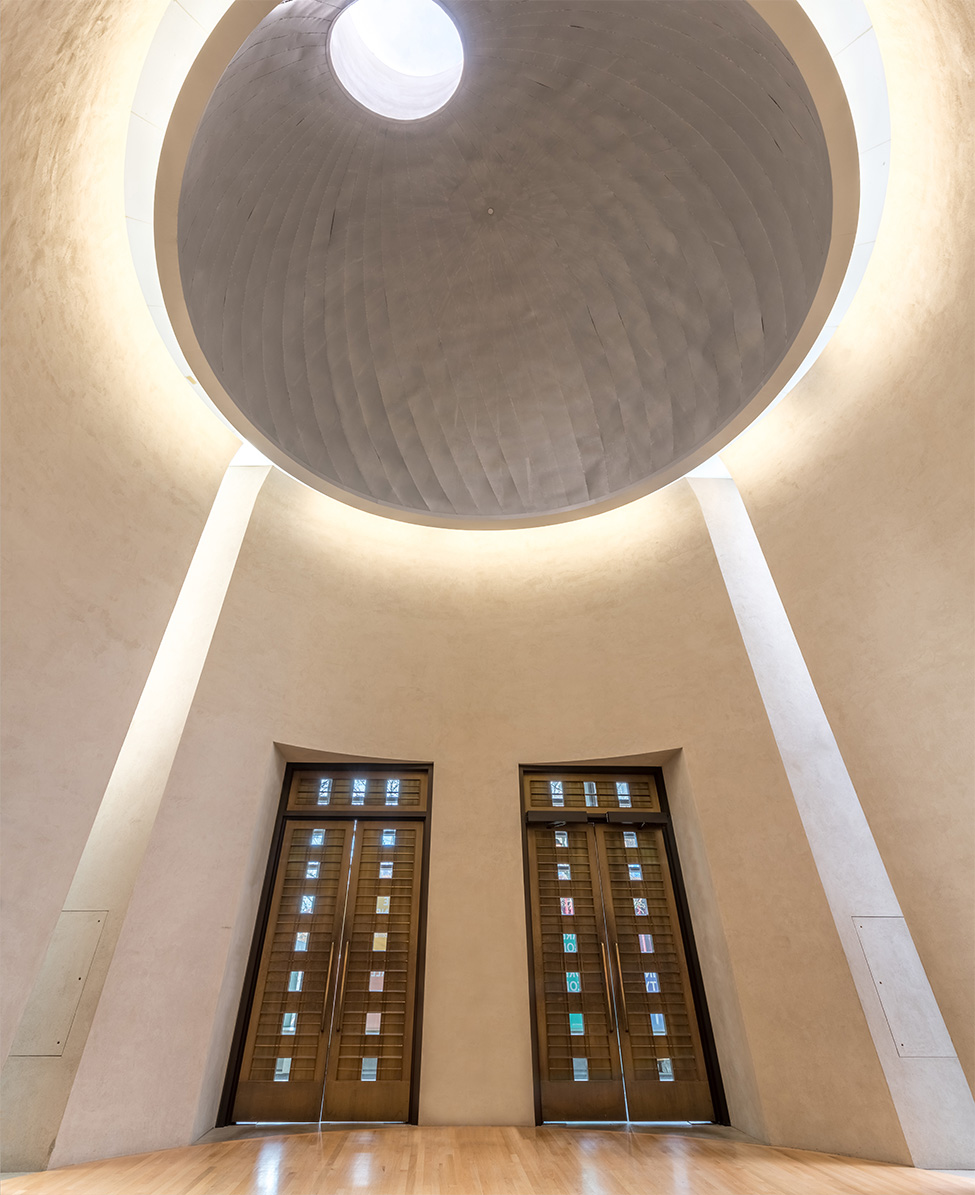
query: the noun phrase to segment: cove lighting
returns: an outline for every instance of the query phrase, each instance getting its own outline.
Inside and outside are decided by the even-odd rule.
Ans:
[[[458,88],[463,69],[463,49],[457,29],[448,14],[433,0],[355,0],[334,20],[329,43],[330,63],[340,83],[355,100],[375,113],[398,120],[416,120],[436,112],[445,105]]]

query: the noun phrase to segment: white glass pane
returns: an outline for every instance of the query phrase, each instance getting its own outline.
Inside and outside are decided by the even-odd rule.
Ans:
[[[371,971],[368,988],[369,991],[384,991],[384,971]]]
[[[320,862],[316,860],[317,861],[309,861],[306,865],[305,878],[319,878],[320,874]]]
[[[378,1058],[374,1057],[364,1057],[362,1061],[360,1077],[361,1081],[377,1081],[378,1062]]]
[[[651,1027],[653,1035],[658,1036],[666,1035],[666,1030],[665,1015],[662,1013],[651,1013]]]
[[[381,1014],[377,1012],[371,1012],[366,1014],[365,1025],[365,1035],[378,1035],[380,1032],[381,1018]]]
[[[283,1015],[281,1034],[284,1035],[295,1035],[297,1026],[297,1012],[288,1012]]]
[[[388,779],[386,783],[386,805],[397,805],[399,801],[400,789],[400,783],[399,779]]]
[[[295,945],[294,950],[302,952],[308,950],[309,933],[307,932],[296,933]]]
[[[573,1058],[573,1077],[574,1081],[588,1081],[588,1062],[586,1058]]]
[[[389,861],[381,861],[379,867],[379,878],[382,879],[392,878],[393,874],[393,862]]]
[[[383,847],[391,847],[396,845],[396,829],[383,829],[381,842]]]
[[[596,783],[591,781],[584,781],[585,804],[588,806],[596,806],[598,802]]]
[[[321,828],[312,829],[310,840],[310,845],[315,846],[320,846],[324,844],[325,840],[325,829]]]
[[[663,1082],[674,1081],[672,1063],[670,1058],[662,1058],[657,1060],[658,1074],[659,1080]]]
[[[636,833],[632,831],[624,831],[623,835],[624,843],[624,847],[628,849],[636,848],[638,846]]]
[[[332,778],[320,779],[319,785],[318,798],[317,803],[320,805],[329,805],[332,788]]]
[[[387,935],[386,931],[381,933],[374,933],[373,938],[373,951],[385,951],[387,948]]]
[[[274,1081],[285,1082],[289,1079],[291,1064],[291,1057],[287,1058],[277,1058],[275,1064]]]
[[[315,902],[315,896],[310,894],[301,895],[300,910],[300,914],[309,914],[314,912]]]
[[[558,864],[557,867],[558,880],[571,880],[571,866],[568,864]]]
[[[390,908],[390,896],[378,896],[376,902],[376,913],[382,915],[389,914]]]
[[[557,848],[568,848],[568,831],[557,831],[555,833],[555,844]]]
[[[353,779],[351,805],[363,805],[365,800],[367,782],[366,779]]]
[[[288,991],[302,991],[304,971],[291,971],[289,976]]]

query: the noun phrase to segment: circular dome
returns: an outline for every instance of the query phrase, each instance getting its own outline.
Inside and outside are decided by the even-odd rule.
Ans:
[[[463,49],[457,30],[447,13],[433,0],[356,0],[341,11],[332,24],[329,45],[330,64],[335,75],[351,96],[373,112],[395,119],[416,120],[439,110],[457,90],[463,70]]]
[[[290,0],[267,15],[233,59],[210,98],[188,156],[179,205],[178,249],[185,300],[199,345],[216,377],[250,425],[327,487],[418,515],[490,521],[554,515],[648,489],[721,435],[759,393],[789,349],[813,301],[829,248],[832,208],[829,160],[820,121],[799,70],[777,37],[745,0],[578,0],[556,5],[547,0],[453,0],[447,7],[465,45],[464,85],[444,108],[420,122],[394,121],[364,110],[337,81],[329,62],[329,31],[340,9],[316,0]]]

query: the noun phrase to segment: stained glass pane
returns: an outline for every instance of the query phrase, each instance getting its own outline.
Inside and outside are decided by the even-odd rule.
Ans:
[[[332,778],[324,778],[319,781],[319,787],[317,801],[317,805],[329,805],[332,788]]]
[[[584,1015],[581,1013],[570,1013],[569,1017],[570,1035],[584,1035],[585,1031],[584,1024]]]
[[[561,913],[564,916],[574,916],[574,905],[573,898],[569,897],[564,897],[560,899]]]
[[[566,987],[568,992],[581,992],[581,975],[577,972],[566,972]]]
[[[642,880],[643,876],[641,864],[628,864],[628,874],[630,880]]]
[[[308,950],[309,932],[302,932],[296,934],[294,950],[298,952],[303,952]]]
[[[384,971],[371,971],[368,990],[371,991],[384,991]]]
[[[381,861],[379,867],[379,879],[385,879],[392,878],[393,874],[393,862],[389,861]]]
[[[376,913],[382,915],[389,914],[390,908],[390,897],[388,896],[378,896],[376,899]]]
[[[661,1036],[666,1035],[666,1031],[665,1015],[662,1013],[651,1013],[650,1017],[653,1036]]]
[[[289,975],[288,990],[298,992],[302,990],[304,971],[291,971]]]
[[[386,931],[381,933],[374,933],[373,938],[373,951],[385,951],[387,948],[387,935]]]
[[[652,934],[638,934],[640,953],[654,953],[654,943]]]
[[[576,934],[563,934],[563,948],[565,953],[577,953],[577,938]]]
[[[275,1064],[274,1077],[274,1081],[279,1082],[287,1082],[289,1078],[291,1066],[291,1057],[287,1058],[277,1058]]]
[[[557,848],[568,848],[568,832],[557,830],[555,833],[555,844]]]
[[[371,1012],[366,1014],[365,1023],[365,1035],[378,1035],[380,1032],[381,1018],[381,1014],[377,1012]]]
[[[634,914],[637,916],[648,916],[648,904],[646,898],[633,898]]]
[[[557,867],[558,880],[571,880],[571,864],[558,864]]]
[[[295,1035],[297,1028],[297,1012],[287,1012],[283,1015],[281,1031],[282,1035]]]
[[[660,993],[659,977],[657,972],[644,972],[646,991],[649,993]]]
[[[588,1060],[585,1058],[572,1058],[573,1070],[573,1077],[574,1081],[588,1081],[589,1076],[588,1069]]]
[[[361,1081],[377,1081],[378,1057],[364,1057],[362,1060],[360,1077]]]
[[[624,847],[629,849],[636,848],[638,846],[636,833],[632,831],[624,831],[623,835]]]

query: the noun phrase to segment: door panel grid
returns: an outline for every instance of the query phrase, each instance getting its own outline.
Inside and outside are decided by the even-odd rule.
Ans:
[[[288,810],[305,804],[318,791],[335,798],[340,810],[321,810],[314,819],[284,814],[260,956],[246,1013],[232,1108],[232,1120],[407,1120],[410,1114],[419,933],[423,820],[393,820],[399,809],[375,810],[377,804],[405,796],[409,805],[426,804],[426,776],[417,794],[412,791],[416,776],[391,773],[363,777],[351,773],[296,775],[289,789]],[[348,809],[350,802],[365,806],[362,817]]]
[[[528,826],[527,837],[541,1110],[542,1120],[713,1120],[714,1106],[665,838],[666,813],[659,806],[657,785],[630,775],[621,783],[616,777],[554,774],[525,776],[524,796]],[[623,812],[611,806],[617,794],[624,799]],[[641,793],[643,811],[632,799]]]

